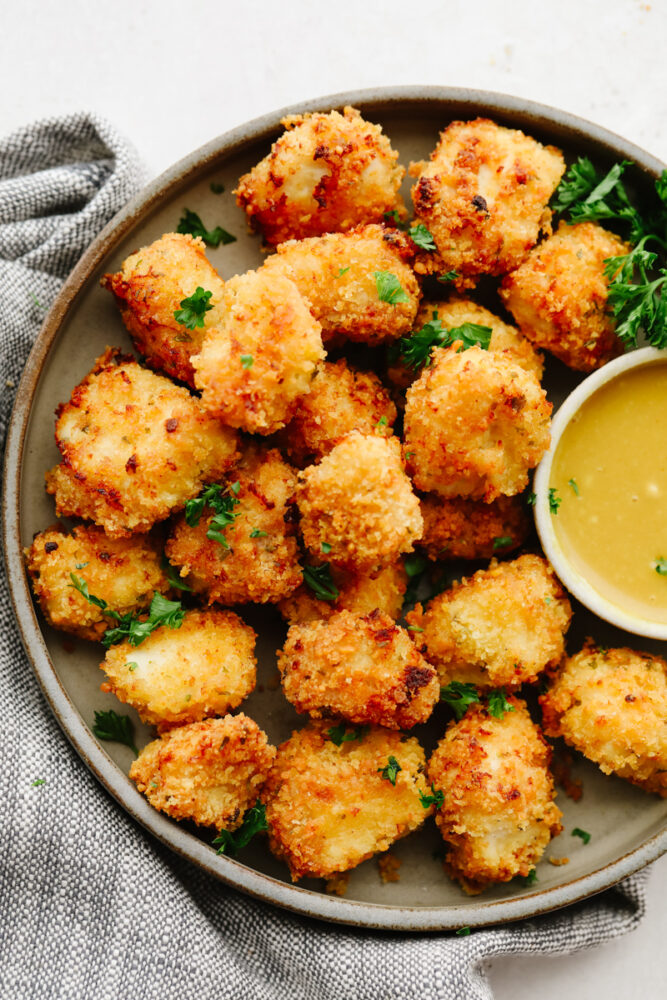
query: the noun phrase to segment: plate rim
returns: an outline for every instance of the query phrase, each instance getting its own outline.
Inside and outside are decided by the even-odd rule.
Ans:
[[[165,194],[171,195],[197,175],[205,173],[219,158],[278,129],[281,117],[351,105],[372,108],[373,104],[389,107],[410,102],[439,103],[488,109],[484,113],[527,117],[565,130],[575,138],[593,142],[634,161],[648,173],[657,176],[665,164],[639,146],[586,119],[543,104],[496,92],[466,88],[413,86],[367,88],[318,97],[259,116],[216,137],[172,165],[142,189],[110,221],[88,247],[64,283],[39,332],[22,373],[7,431],[3,476],[2,537],[10,596],[24,648],[53,714],[82,761],[127,814],[173,851],[238,891],[301,915],[350,926],[408,932],[449,931],[465,926],[479,928],[534,917],[580,901],[613,886],[667,852],[667,826],[616,860],[563,885],[524,894],[510,900],[495,900],[434,907],[372,903],[326,895],[283,882],[215,852],[213,848],[153,808],[97,742],[63,687],[49,655],[33,604],[23,561],[20,534],[21,463],[32,405],[44,366],[70,309],[104,257],[117,245],[140,219],[148,215]]]

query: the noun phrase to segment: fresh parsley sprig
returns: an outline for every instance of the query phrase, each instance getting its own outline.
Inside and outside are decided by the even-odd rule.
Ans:
[[[514,706],[508,702],[504,688],[502,687],[489,692],[487,698],[487,706],[489,714],[498,719],[502,719],[506,712],[514,711]]]
[[[138,757],[138,751],[134,741],[132,722],[128,716],[118,714],[112,710],[107,711],[95,711],[94,722],[92,729],[93,734],[100,740],[117,742],[128,746]]]
[[[461,720],[465,714],[469,706],[482,701],[480,694],[473,684],[453,681],[449,685],[441,688],[440,699],[451,707],[457,720]],[[488,713],[496,719],[502,719],[506,712],[514,711],[514,706],[508,702],[505,689],[501,688],[489,690],[486,694],[486,704]]]
[[[339,747],[344,743],[363,739],[368,731],[368,727],[364,726],[352,728],[347,726],[343,721],[340,724],[327,730],[327,739]]]
[[[642,330],[651,345],[658,348],[667,348],[667,298],[663,294],[663,287],[667,279],[667,268],[661,267],[654,271],[659,255],[645,249],[646,242],[653,237],[647,235],[628,255],[608,258],[605,262],[604,274],[608,282],[608,301],[614,316],[616,333],[627,347],[637,347],[639,334]],[[650,271],[657,273],[657,277],[650,278]]]
[[[192,588],[188,585],[180,575],[175,567],[169,562],[164,554],[161,561],[162,568],[167,581],[172,588],[185,592],[191,592]]]
[[[188,234],[201,237],[208,246],[217,247],[221,244],[226,245],[236,241],[236,237],[231,234],[218,225],[212,230],[207,230],[199,215],[191,210],[185,208],[176,230],[179,234]]]
[[[169,600],[158,593],[154,594],[147,618],[142,620],[133,612],[122,614],[109,607],[106,601],[89,592],[88,584],[74,573],[70,573],[71,584],[89,603],[99,608],[109,617],[118,623],[115,627],[107,629],[102,638],[102,643],[106,648],[123,641],[127,641],[133,646],[138,646],[157,628],[163,626],[180,629],[185,613],[180,602]]]
[[[623,161],[614,165],[605,176],[600,176],[588,157],[580,157],[567,171],[557,190],[553,207],[558,213],[567,213],[571,224],[596,221],[615,221],[629,224],[629,240],[636,244],[650,232],[638,210],[631,203],[622,180],[626,168],[633,165],[631,161]]]
[[[317,599],[331,602],[336,600],[339,595],[339,590],[335,585],[332,576],[330,562],[325,562],[318,566],[304,566],[303,577],[304,582],[312,592]]]
[[[378,296],[381,301],[394,305],[409,301],[409,297],[400,283],[396,275],[391,272],[383,271],[375,271],[374,275]]]
[[[437,246],[431,233],[423,223],[418,223],[411,228],[409,232],[410,238],[417,247],[428,252],[432,252],[436,250]]]
[[[395,787],[398,773],[402,770],[402,767],[394,756],[389,755],[387,765],[383,768],[378,768],[377,771],[381,774],[382,778],[389,781]]]
[[[269,830],[264,803],[258,803],[246,812],[242,825],[235,831],[221,830],[218,836],[213,841],[213,845],[217,845],[217,854],[226,854],[234,856],[251,841],[256,834]]]
[[[174,312],[174,318],[188,329],[193,330],[197,328],[203,328],[205,324],[205,313],[214,307],[210,302],[212,292],[198,286],[192,296],[184,298],[180,303],[180,309]]]
[[[436,790],[432,782],[431,789],[432,794],[425,794],[420,789],[419,793],[421,805],[426,809],[433,805],[438,809],[444,805],[444,792],[440,789]]]
[[[492,333],[491,328],[473,323],[467,322],[455,327],[445,328],[438,316],[438,312],[434,309],[432,319],[423,325],[421,329],[412,333],[407,337],[399,338],[394,354],[402,359],[403,364],[416,371],[432,362],[431,352],[434,347],[448,347],[457,341],[461,341],[460,351],[476,346],[488,349]]]
[[[199,496],[186,502],[185,507],[185,521],[191,527],[197,527],[205,507],[210,507],[214,513],[207,530],[206,535],[208,539],[216,541],[229,551],[230,547],[224,534],[225,529],[233,524],[240,511],[234,511],[239,504],[237,497],[241,485],[236,481],[227,488],[217,484],[207,486]]]

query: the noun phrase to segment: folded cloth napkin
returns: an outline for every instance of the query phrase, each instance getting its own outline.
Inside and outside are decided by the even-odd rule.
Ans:
[[[0,996],[17,1000],[89,1000],[165,1000],[187,998],[226,1000],[487,1000],[492,996],[482,967],[486,959],[505,954],[567,953],[607,941],[637,926],[644,912],[645,872],[584,903],[549,916],[461,937],[448,934],[414,936],[341,928],[298,917],[240,895],[163,848],[119,808],[81,763],[53,719],[22,649],[4,579],[0,599],[0,671],[4,708],[0,732],[0,831]],[[0,143],[0,426],[3,440],[15,385],[43,316],[73,265],[101,228],[137,189],[139,173],[135,154],[110,125],[94,115],[80,114],[46,120],[14,133]]]

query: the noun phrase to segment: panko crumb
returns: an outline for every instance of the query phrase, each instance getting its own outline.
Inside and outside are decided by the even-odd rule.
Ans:
[[[424,524],[423,536],[418,544],[433,561],[490,559],[496,556],[505,555],[521,547],[530,533],[531,524],[519,497],[500,497],[489,503],[461,498],[447,499],[433,495],[421,497],[420,503]]]
[[[400,882],[400,875],[399,871],[402,861],[388,851],[387,853],[380,857],[377,862],[380,878],[383,884]]]
[[[343,872],[337,874],[325,881],[325,892],[331,895],[335,895],[339,897],[344,897],[347,893],[349,885],[350,876],[350,872]]]
[[[408,578],[403,562],[397,561],[375,572],[350,572],[331,565],[331,578],[339,596],[330,601],[317,598],[306,582],[278,605],[280,612],[290,625],[316,620],[325,620],[344,610],[360,615],[365,615],[377,610],[395,620],[400,616],[407,587]]]
[[[558,858],[550,857],[546,860],[553,866],[558,867],[566,865],[570,863],[570,859],[567,857],[562,857]]]
[[[579,802],[583,795],[583,784],[581,780],[573,778],[572,773],[572,767],[574,763],[574,757],[570,752],[557,748],[554,752],[551,768],[555,783],[572,801]]]

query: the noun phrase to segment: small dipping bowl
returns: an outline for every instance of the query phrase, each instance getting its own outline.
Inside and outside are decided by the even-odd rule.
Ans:
[[[551,447],[536,470],[534,481],[536,527],[545,553],[565,588],[597,616],[633,634],[667,641],[667,351],[645,347],[618,358],[591,374],[568,396],[553,418]],[[649,433],[643,438],[641,427],[655,432],[656,446],[651,447]],[[664,394],[660,402],[658,389],[664,382]],[[641,597],[644,586],[649,596]]]

